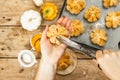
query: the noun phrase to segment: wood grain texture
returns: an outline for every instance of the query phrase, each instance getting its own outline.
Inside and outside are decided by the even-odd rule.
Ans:
[[[16,80],[14,79],[21,80],[33,80],[37,70],[38,64],[37,64],[33,67],[32,68],[28,68],[24,69],[24,68],[20,66],[17,60],[17,56],[20,51],[24,49],[31,49],[30,43],[29,42],[31,35],[42,31],[42,29],[39,29],[35,31],[31,32],[25,30],[20,27],[13,27],[10,26],[6,27],[1,27],[0,30],[1,39],[0,40],[0,71],[0,80]],[[71,74],[66,76],[62,76],[58,75],[56,76],[56,80],[69,80],[67,79],[74,80],[80,80],[78,79],[85,80],[108,80],[102,72],[98,69],[96,64],[86,56],[79,53],[77,53],[77,57],[79,57],[78,64],[76,70]],[[37,52],[36,54],[35,54],[37,58],[40,58],[40,54],[39,56]],[[8,74],[10,75],[5,75]],[[94,78],[93,76],[94,74]]]
[[[1,36],[0,43],[0,57],[17,57],[18,53],[22,50],[26,49],[31,50],[32,48],[30,45],[30,40],[31,36],[35,34],[36,33],[41,32],[41,29],[39,29],[35,31],[30,32],[25,30],[20,27],[16,28],[18,27],[1,27],[0,30],[0,38]]]
[[[30,42],[29,42],[31,35],[40,32],[44,29],[44,27],[40,27],[37,30],[30,32],[23,29],[22,29],[19,19],[20,21],[20,16],[22,15],[24,11],[31,9],[33,9],[37,11],[40,11],[40,8],[35,6],[32,0],[0,0],[0,80],[34,80],[39,63],[30,68],[24,68],[19,65],[17,58],[18,53],[22,50],[25,49],[31,49]],[[79,58],[77,67],[73,73],[69,75],[63,76],[57,75],[55,80],[109,80],[103,73],[103,72],[99,70],[96,64],[90,59],[84,55],[77,53],[77,55]],[[64,0],[44,0],[44,2],[54,2],[58,7],[59,11],[61,10]],[[51,21],[47,21],[43,20],[42,23],[42,25],[55,23],[56,18],[55,20]],[[36,57],[38,60],[39,62],[40,54],[36,53],[35,53]]]
[[[17,57],[20,51],[26,49],[31,50],[32,48],[30,44],[30,40],[31,36],[39,32],[43,32],[41,31],[46,27],[42,26],[38,29],[34,31],[31,32],[31,31],[24,30],[22,27],[13,27],[15,26],[11,27],[13,26],[7,26],[9,27],[3,26],[5,27],[0,27],[0,38],[1,36],[0,43],[0,57],[10,57],[8,58],[13,57]],[[85,55],[81,56],[83,54],[78,53],[77,56],[79,57],[83,57],[87,58],[89,57],[83,56]],[[40,58],[40,57],[39,53],[35,53],[36,57],[39,58]]]
[[[40,12],[40,7],[36,7],[34,3],[33,4],[33,0],[0,0],[0,7],[1,5],[0,10],[0,25],[21,25],[20,22],[20,17],[23,13],[24,11],[32,9],[37,11]],[[58,8],[59,12],[60,12],[61,9],[63,4],[64,0],[44,0],[44,2],[52,2],[56,4]],[[49,24],[51,24],[55,22],[57,18],[55,20],[51,21],[47,21],[43,20],[42,23],[42,25]]]
[[[17,60],[18,59],[0,59],[0,63],[3,65],[0,65],[0,80],[34,80],[34,78],[36,74],[38,68],[38,64],[35,64],[33,67],[29,68],[24,68],[20,66]],[[82,60],[83,61],[78,61],[78,63],[77,67],[74,72],[68,75],[64,76],[57,75],[55,79],[56,80],[109,80],[97,67],[97,66],[94,62],[90,61]],[[39,60],[38,61],[39,63]]]

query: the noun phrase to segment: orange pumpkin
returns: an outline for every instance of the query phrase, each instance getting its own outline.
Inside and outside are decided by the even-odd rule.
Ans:
[[[47,20],[52,20],[57,16],[58,12],[57,6],[53,3],[49,2],[45,3],[41,8],[41,11],[44,19]]]

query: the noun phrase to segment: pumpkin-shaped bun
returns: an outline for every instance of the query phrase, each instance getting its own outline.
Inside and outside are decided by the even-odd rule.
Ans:
[[[67,0],[67,4],[66,9],[72,14],[79,14],[81,10],[83,10],[85,8],[86,4],[85,0]]]
[[[120,11],[115,11],[117,12],[109,12],[107,16],[106,17],[106,27],[109,28],[116,28],[120,26]]]
[[[78,36],[84,32],[84,25],[81,21],[77,20],[72,20],[71,24],[71,28],[72,32],[71,30],[71,36]]]
[[[93,43],[100,46],[104,46],[107,40],[107,34],[105,30],[101,29],[96,29],[95,30],[94,29],[90,35],[90,36],[92,43]]]
[[[43,18],[46,20],[52,20],[57,16],[58,12],[57,6],[53,3],[49,2],[45,3],[41,8],[41,11],[43,15]]]
[[[104,7],[107,8],[114,6],[118,6],[117,5],[119,2],[119,0],[104,0],[103,3]]]
[[[70,37],[69,36],[69,32],[65,27],[58,24],[54,25],[51,25],[49,28],[49,29],[47,33],[47,37],[48,36],[51,42],[51,43],[56,44],[58,44],[59,46],[60,42],[55,38],[58,36]]]
[[[100,8],[99,8],[95,6],[92,6],[86,10],[84,14],[84,18],[89,22],[93,22],[97,21],[100,17]]]

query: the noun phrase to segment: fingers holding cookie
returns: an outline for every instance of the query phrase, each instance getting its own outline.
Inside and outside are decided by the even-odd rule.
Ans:
[[[71,20],[68,20],[66,24],[66,28],[71,32]]]
[[[60,17],[62,18],[58,19],[56,23],[61,25],[65,27],[70,33],[71,31],[71,25],[70,27],[71,23],[71,20],[68,18],[63,16],[64,17]]]
[[[82,22],[79,20],[70,20],[69,18],[62,16],[64,17],[62,17],[59,19],[58,20],[56,23],[65,27],[71,34],[71,36],[77,36],[81,35],[84,31],[84,26],[83,22]]]
[[[66,27],[66,23],[67,23],[69,19],[66,17],[65,17],[62,22],[61,25],[65,27]]]
[[[61,24],[64,18],[64,15],[63,17],[59,18],[56,23],[59,24]]]
[[[47,36],[50,40],[51,43],[59,45],[61,43],[55,38],[59,35],[66,37],[69,37],[69,32],[65,27],[58,24],[54,25],[51,25],[49,28],[48,33],[47,31]]]

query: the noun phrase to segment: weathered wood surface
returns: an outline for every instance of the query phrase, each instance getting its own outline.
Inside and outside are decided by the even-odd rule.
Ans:
[[[24,49],[31,49],[30,43],[29,41],[31,36],[36,33],[42,31],[42,28],[40,28],[35,31],[30,32],[23,29],[22,29],[19,19],[20,21],[20,16],[22,15],[25,10],[33,9],[37,11],[40,11],[40,8],[36,7],[33,2],[32,0],[0,0],[0,80],[34,80],[35,75],[38,67],[38,64],[37,64],[30,68],[25,68],[21,67],[19,63],[18,64],[17,56],[20,51]],[[78,57],[82,57],[82,58],[78,60],[78,63],[77,67],[73,73],[69,75],[63,76],[57,75],[55,80],[109,80],[103,73],[103,72],[98,69],[97,64],[91,60],[85,59],[83,59],[87,57],[86,56],[79,54],[77,54]],[[44,2],[53,2],[58,6],[59,10],[60,11],[62,7],[64,0],[44,0]],[[53,21],[47,21],[43,20],[42,25],[49,24],[50,24],[54,23],[57,18]],[[41,54],[35,53],[36,57],[38,60],[39,62],[40,55]]]
[[[0,59],[0,80],[34,80],[35,75],[38,68],[38,64],[35,64],[33,67],[29,68],[24,68],[20,66],[17,60],[18,59]],[[55,80],[110,80],[106,78],[102,72],[98,69],[96,64],[92,61],[80,60],[82,61],[78,61],[78,65],[74,72],[68,75],[64,76],[57,75]]]
[[[0,43],[0,57],[10,57],[8,58],[13,57],[17,57],[20,51],[26,49],[31,50],[32,48],[30,44],[30,40],[31,36],[39,32],[42,32],[42,29],[41,28],[35,31],[30,32],[23,29],[21,28],[23,27],[15,27],[9,26],[7,27],[0,27],[0,38],[1,36]],[[39,53],[35,52],[36,57],[39,58],[40,58],[40,57]],[[80,56],[81,58],[81,54],[78,53],[77,55],[79,58]],[[84,56],[82,56],[82,57],[86,57]]]
[[[33,4],[33,0],[0,0],[0,25],[20,25],[20,17],[23,13],[24,11],[32,9],[37,11],[40,12],[40,7],[36,7],[34,3]],[[63,4],[64,0],[53,0],[55,1],[51,0],[44,0],[44,2],[52,2],[56,4],[58,8],[59,12],[60,12],[61,9]],[[55,20],[51,21],[45,21],[45,19],[42,23],[42,25],[47,24],[45,23],[50,24],[54,23],[57,18]]]
[[[38,32],[41,32],[41,29],[39,29],[36,31],[30,32],[25,30],[20,27],[13,27],[7,26],[9,27],[0,27],[0,38],[1,36],[0,43],[0,57],[17,57],[18,54],[21,50],[26,49],[31,50],[32,48],[30,44],[30,40],[31,36]]]

